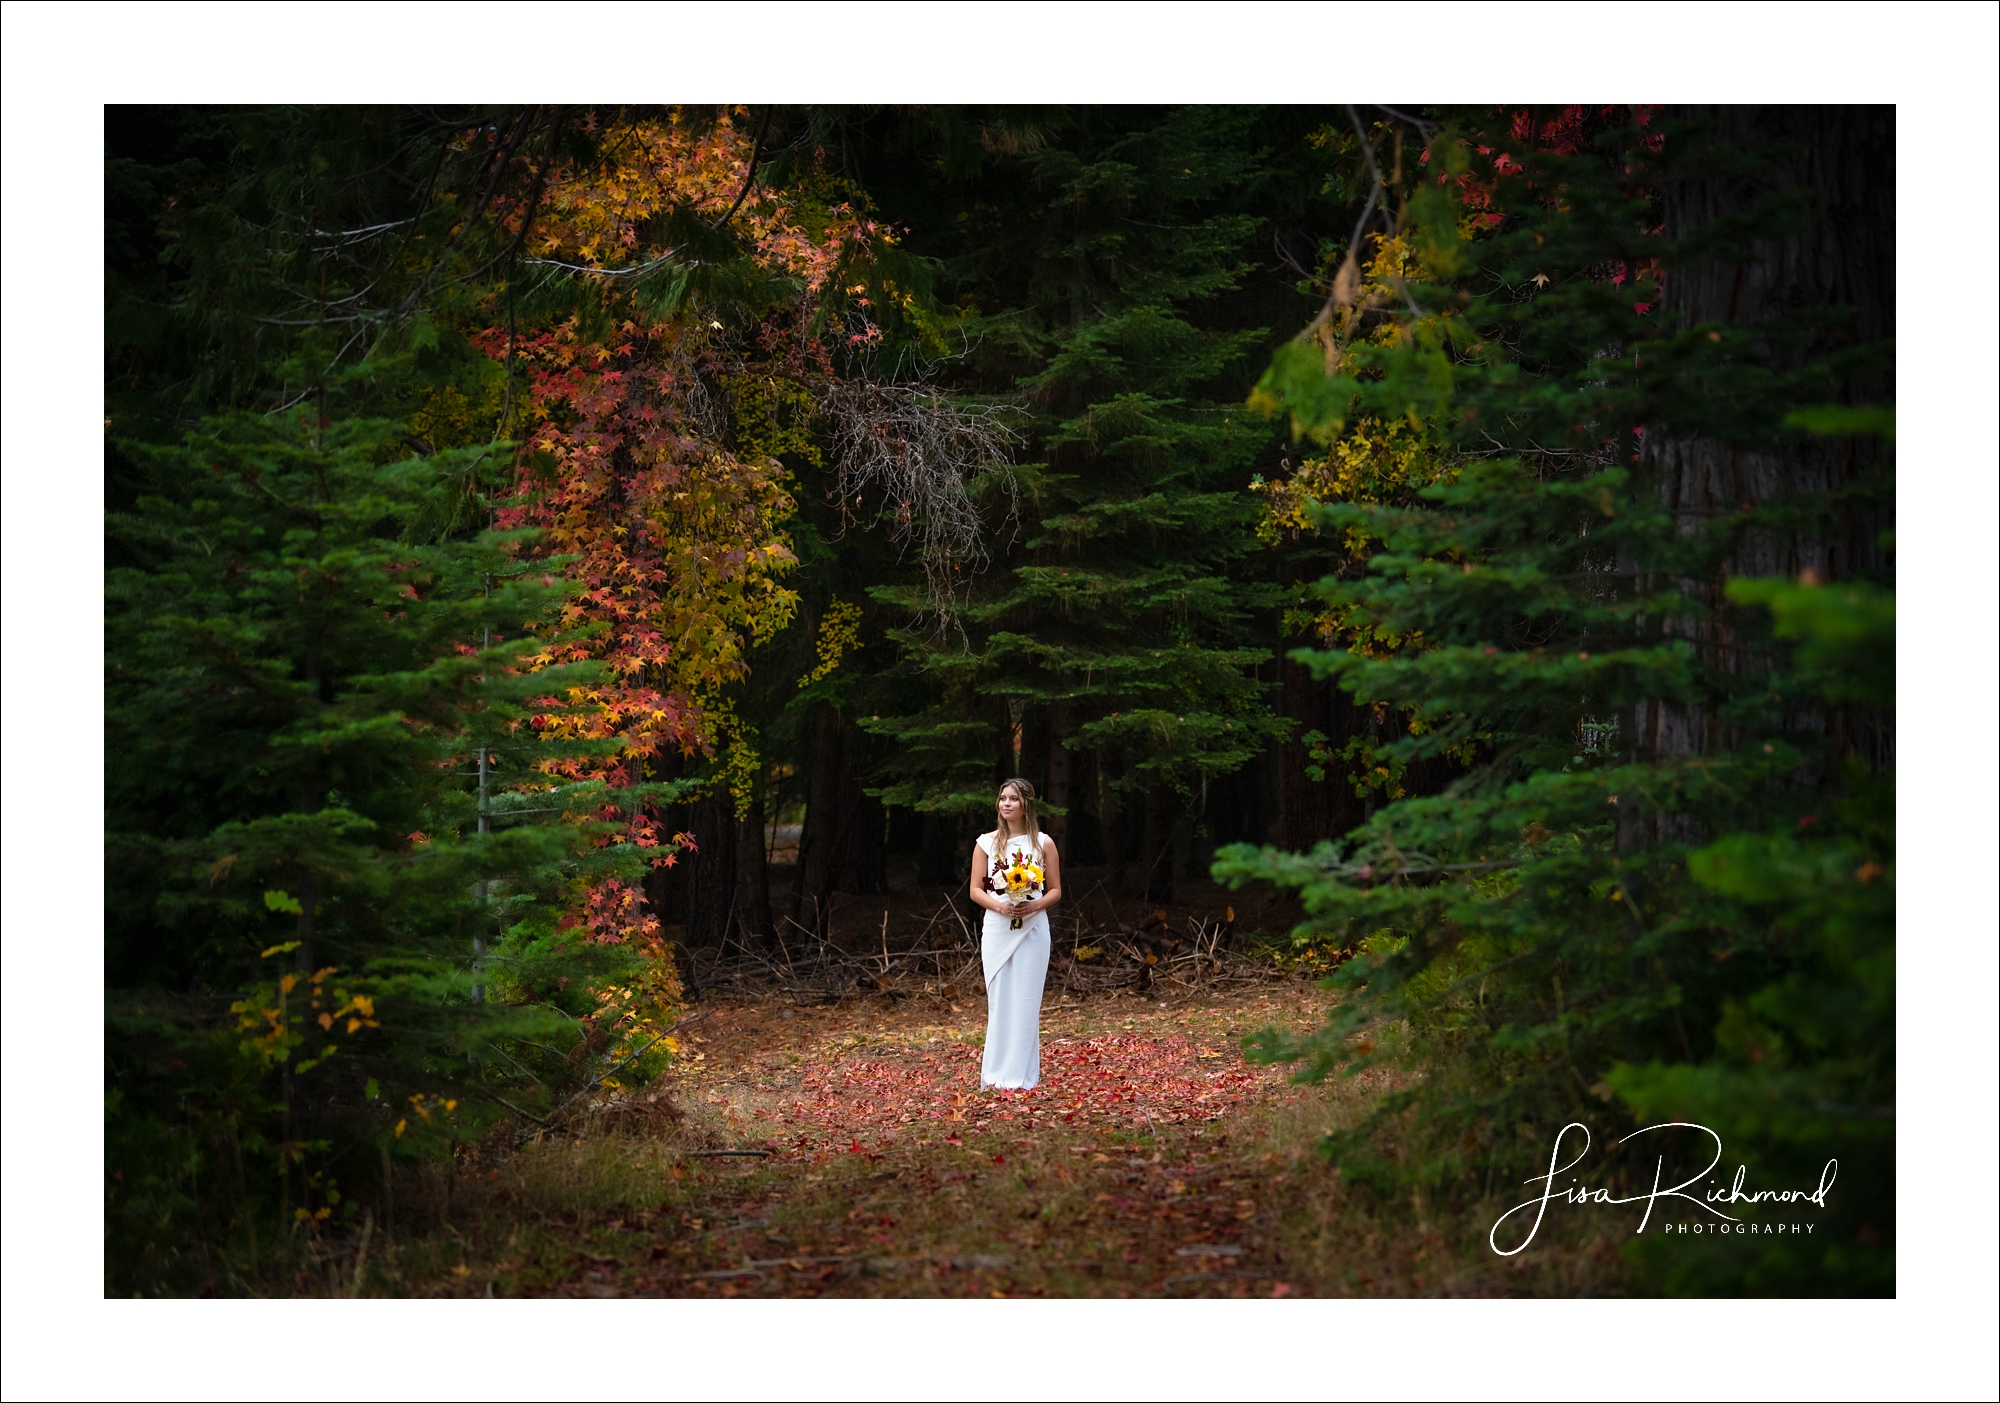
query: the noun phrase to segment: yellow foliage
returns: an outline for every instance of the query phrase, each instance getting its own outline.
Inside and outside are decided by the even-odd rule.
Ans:
[[[1424,424],[1370,417],[1356,421],[1347,433],[1331,442],[1325,455],[1302,462],[1288,478],[1270,482],[1254,480],[1250,489],[1263,497],[1264,507],[1256,528],[1261,539],[1271,545],[1319,532],[1310,515],[1312,507],[1339,502],[1365,503],[1412,502],[1421,488],[1454,478],[1457,465]],[[1352,608],[1332,605],[1310,594],[1286,611],[1283,621],[1288,632],[1312,634],[1328,647],[1343,642],[1350,651],[1375,656],[1422,645],[1421,633],[1406,635],[1354,622]],[[1359,564],[1375,542],[1360,528],[1349,526],[1339,542],[1350,564]]]
[[[474,396],[448,384],[429,390],[421,406],[408,420],[411,432],[437,451],[466,447],[489,441],[509,428],[499,422],[506,399],[504,374],[498,372],[488,377]]]
[[[726,741],[718,698],[748,675],[747,652],[788,625],[799,600],[781,581],[797,564],[785,528],[796,506],[781,456],[818,465],[823,453],[810,432],[817,405],[794,335],[777,361],[744,363],[716,342],[712,311],[646,288],[686,286],[696,262],[663,242],[668,217],[723,221],[760,270],[802,292],[799,304],[771,315],[803,328],[823,296],[851,293],[831,280],[845,263],[893,241],[893,233],[843,198],[830,177],[810,168],[781,183],[754,179],[754,134],[736,107],[704,123],[681,112],[617,125],[590,158],[558,158],[528,237],[532,258],[577,272],[598,298],[597,314],[529,332],[487,332],[489,352],[527,366],[533,428],[524,458],[526,481],[546,504],[525,512],[502,511],[502,523],[543,526],[546,551],[574,557],[570,572],[593,586],[570,602],[562,628],[609,625],[595,636],[543,654],[537,664],[601,659],[615,674],[605,686],[571,693],[568,711],[544,719],[551,738],[615,739],[643,766],[673,747],[689,753]],[[719,382],[730,410],[726,432],[709,396]],[[734,762],[739,771],[755,757],[752,742]],[[434,414],[446,418],[457,406],[442,400]]]
[[[775,459],[788,452],[817,466],[824,466],[823,452],[809,430],[818,408],[807,386],[775,374],[749,373],[724,377],[731,401],[735,444],[740,455],[752,459]]]
[[[1441,445],[1422,427],[1400,420],[1387,421],[1370,417],[1357,420],[1347,434],[1333,442],[1324,456],[1304,461],[1288,478],[1272,482],[1254,480],[1251,489],[1264,497],[1264,509],[1255,528],[1268,545],[1315,530],[1307,512],[1311,506],[1334,502],[1379,503],[1409,496],[1422,487],[1451,480],[1457,471]],[[1351,527],[1343,539],[1348,550],[1362,552],[1370,541]]]
[[[763,263],[800,280],[812,295],[824,289],[846,246],[862,239],[891,243],[892,231],[866,218],[827,188],[804,191],[748,183],[755,131],[740,124],[748,113],[737,107],[698,131],[678,109],[665,119],[636,122],[620,130],[613,145],[586,167],[559,162],[553,171],[530,238],[536,256],[607,268],[632,266],[647,225],[657,216],[680,207],[711,223],[736,208],[731,224],[742,232]]]
[[[817,665],[799,680],[798,686],[801,690],[823,679],[835,671],[845,653],[859,646],[859,627],[863,612],[858,605],[834,599],[822,619],[817,642]]]

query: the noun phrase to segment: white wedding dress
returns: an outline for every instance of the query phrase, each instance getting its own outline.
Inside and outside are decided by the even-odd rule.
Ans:
[[[1050,922],[1046,911],[1022,919],[1020,929],[1012,928],[1013,917],[985,911],[982,935],[982,962],[986,981],[989,1016],[980,1085],[1014,1089],[1034,1088],[1039,1082],[1039,1014],[1051,948]],[[1040,866],[1042,859],[1025,836],[1009,839],[1008,852],[1026,854]],[[995,859],[994,835],[988,832],[977,839],[990,869]]]

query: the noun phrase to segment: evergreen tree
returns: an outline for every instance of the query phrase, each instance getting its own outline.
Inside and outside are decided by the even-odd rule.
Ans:
[[[192,970],[202,988],[251,980],[233,1006],[240,1050],[271,1072],[278,1127],[238,1126],[275,1156],[279,1194],[316,1211],[340,1201],[308,1194],[325,1167],[295,1170],[307,1153],[381,1137],[437,1100],[468,1100],[461,1126],[492,1118],[502,1092],[532,1100],[555,1076],[523,1077],[516,1043],[574,1043],[581,1019],[617,1023],[584,986],[646,980],[646,956],[619,926],[559,928],[589,894],[643,876],[647,854],[603,841],[623,826],[606,821],[648,796],[544,778],[542,769],[592,747],[548,741],[539,727],[568,690],[597,680],[598,666],[533,667],[551,643],[545,620],[564,589],[543,573],[522,579],[505,534],[413,541],[404,532],[436,518],[488,451],[412,455],[396,421],[318,417],[319,398],[305,414],[208,420],[178,449],[131,445],[143,465],[184,490],[145,498],[111,525],[139,566],[115,570],[109,583],[108,785],[115,969]],[[112,1064],[122,1107],[144,1104],[164,1051],[161,1029],[114,1003]],[[656,983],[642,1019],[672,999],[672,985]],[[160,948],[131,951],[138,935]]]
[[[1363,578],[1325,582],[1327,604],[1353,626],[1423,641],[1383,657],[1365,648],[1298,655],[1364,702],[1400,708],[1418,723],[1384,751],[1405,759],[1472,747],[1477,763],[1441,795],[1393,802],[1344,840],[1307,854],[1228,850],[1217,873],[1299,888],[1316,926],[1352,952],[1335,977],[1348,994],[1315,1037],[1262,1042],[1267,1055],[1307,1059],[1306,1076],[1400,1062],[1423,1075],[1328,1149],[1386,1204],[1412,1190],[1475,1195],[1534,1179],[1565,1122],[1596,1126],[1599,1152],[1641,1127],[1682,1120],[1722,1136],[1721,1188],[1738,1162],[1754,1188],[1814,1190],[1835,1159],[1838,1184],[1809,1236],[1635,1242],[1634,1257],[1669,1291],[1868,1294],[1893,1290],[1893,833],[1887,463],[1868,437],[1886,424],[1886,320],[1852,288],[1887,285],[1887,113],[1744,118],[1763,150],[1751,154],[1698,125],[1574,111],[1518,114],[1502,134],[1489,114],[1429,133],[1423,179],[1386,192],[1417,257],[1350,291],[1322,346],[1300,341],[1276,357],[1261,389],[1304,432],[1330,440],[1362,414],[1443,425],[1454,445],[1449,472],[1408,504],[1333,501],[1312,511],[1325,528],[1380,543]],[[1638,1140],[1577,1170],[1581,1182],[1644,1193],[1655,1149]],[[1842,121],[1878,159],[1835,177],[1818,141]],[[1734,491],[1700,497],[1695,458],[1738,466]],[[1658,1148],[1693,1175],[1710,1151],[1693,1142]],[[1739,290],[1726,320],[1700,299],[1716,285]],[[1731,1211],[1754,1222],[1800,1217],[1765,1205]]]
[[[503,369],[413,307],[354,330],[357,303],[382,293],[329,216],[370,214],[309,177],[355,164],[380,136],[367,115],[248,113],[241,129],[292,136],[222,148],[216,173],[177,164],[182,216],[168,231],[168,255],[196,276],[164,280],[166,314],[149,343],[124,322],[135,376],[114,395],[107,640],[108,1233],[109,1290],[238,1289],[289,1242],[270,1222],[354,1214],[354,1189],[392,1155],[435,1153],[514,1106],[544,1113],[604,1068],[657,1069],[659,1026],[678,996],[672,971],[637,905],[637,882],[671,848],[634,843],[631,816],[672,788],[563,782],[562,770],[611,746],[570,738],[565,724],[599,664],[546,665],[563,644],[555,607],[572,592],[555,560],[523,564],[531,532],[483,530],[508,445],[480,405],[504,402]],[[180,355],[206,382],[148,380]]]
[[[895,742],[883,769],[885,800],[966,820],[987,812],[995,778],[1018,769],[1038,777],[1054,831],[1070,839],[1073,861],[1118,863],[1155,899],[1171,892],[1174,840],[1189,844],[1212,782],[1241,768],[1284,732],[1258,670],[1271,659],[1259,614],[1275,597],[1256,577],[1255,502],[1242,491],[1272,432],[1241,405],[1244,373],[1269,322],[1232,323],[1223,309],[1241,301],[1261,220],[1243,209],[1274,181],[1261,152],[1271,117],[1254,109],[1094,109],[1023,115],[979,156],[945,143],[946,212],[934,210],[940,298],[954,288],[978,315],[968,328],[980,346],[951,382],[1026,395],[1029,434],[1015,499],[987,485],[992,568],[968,576],[949,627],[938,627],[914,587],[878,586],[876,597],[911,611],[900,669],[881,680],[879,714],[865,724]],[[953,157],[966,172],[952,189]]]

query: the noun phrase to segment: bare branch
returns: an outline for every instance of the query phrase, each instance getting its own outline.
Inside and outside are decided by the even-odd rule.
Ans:
[[[1352,233],[1347,253],[1337,272],[1321,309],[1296,339],[1309,339],[1331,325],[1336,310],[1354,306],[1360,291],[1359,247],[1369,222],[1379,206],[1387,219],[1386,190],[1366,129],[1352,104],[1345,108],[1355,129],[1371,180],[1370,193]],[[1413,317],[1421,318],[1422,314],[1398,276],[1396,287]],[[1327,339],[1328,371],[1330,375],[1338,356],[1338,348],[1329,334]],[[1397,118],[1428,132],[1430,128],[1416,119],[1383,107]]]
[[[678,250],[670,249],[657,257],[643,264],[620,268],[606,268],[568,263],[553,259],[529,258],[520,260],[524,265],[552,267],[570,272],[610,278],[627,277],[637,277],[658,267],[672,262]]]
[[[405,226],[415,222],[414,217],[381,223],[353,230],[338,231],[312,230],[310,236],[314,238],[335,241],[335,247],[366,240],[387,231]]]
[[[1025,438],[1012,421],[1017,411],[999,404],[965,404],[923,384],[892,385],[832,381],[820,395],[821,409],[831,423],[843,513],[851,519],[870,489],[883,493],[881,515],[890,519],[890,538],[901,550],[917,542],[930,604],[941,628],[948,617],[966,570],[987,559],[982,516],[973,494],[973,483],[990,474],[1007,497],[1009,521],[1018,510],[1019,490],[1010,454]]]
[[[1370,192],[1354,228],[1346,255],[1333,280],[1328,296],[1316,316],[1299,334],[1298,339],[1307,339],[1331,324],[1335,311],[1354,305],[1360,282],[1358,259],[1360,242],[1369,221],[1385,194],[1379,170],[1365,131],[1351,105],[1346,108],[1355,126],[1371,177]],[[1334,357],[1329,346],[1329,374]]]
[[[719,229],[738,213],[752,186],[760,159],[764,140],[770,125],[772,109],[767,107],[754,142],[742,188],[728,211],[710,225],[710,229]]]
[[[1382,104],[1371,104],[1379,110],[1413,127],[1426,136],[1436,129],[1436,124],[1427,120]]]

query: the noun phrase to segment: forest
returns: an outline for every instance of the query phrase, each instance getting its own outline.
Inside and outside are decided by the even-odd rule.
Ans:
[[[105,109],[105,1295],[1089,1295],[1895,1295],[1895,109],[1881,106],[1325,106],[130,106]],[[1046,1082],[1009,1104],[975,1097],[984,1014],[965,857],[1007,777],[1028,777],[1065,868],[1043,1027]],[[1654,1209],[1657,1171],[1700,1185]]]

